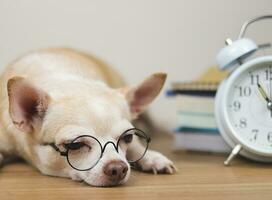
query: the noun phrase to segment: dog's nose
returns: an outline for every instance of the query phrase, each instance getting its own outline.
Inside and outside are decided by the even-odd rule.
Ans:
[[[108,163],[104,166],[104,172],[109,178],[111,180],[115,182],[118,182],[124,179],[127,173],[128,169],[128,167],[126,163],[122,161],[112,161]]]

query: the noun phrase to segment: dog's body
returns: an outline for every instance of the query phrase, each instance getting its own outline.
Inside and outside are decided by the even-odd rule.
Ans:
[[[69,177],[75,180],[82,180],[91,185],[102,186],[114,185],[124,183],[129,177],[130,169],[124,170],[128,164],[126,157],[136,156],[137,152],[132,149],[125,149],[119,154],[109,144],[99,163],[92,169],[88,171],[78,171],[70,167],[65,159],[48,144],[53,143],[61,149],[63,145],[80,135],[91,135],[99,138],[102,142],[113,141],[125,130],[132,127],[131,121],[152,101],[159,92],[165,80],[165,75],[160,73],[150,77],[137,87],[126,87],[121,77],[112,69],[99,60],[83,53],[69,49],[46,49],[33,52],[19,59],[6,68],[1,77],[0,106],[0,162],[5,156],[16,155],[23,158],[37,168],[44,174],[55,176]],[[147,171],[174,173],[173,163],[159,153],[148,150],[144,158],[138,162],[142,170]],[[120,168],[122,162],[122,170],[126,171],[122,178],[110,177],[105,172],[105,165],[113,161],[118,163],[114,167]],[[140,144],[134,144],[134,150],[142,148]]]

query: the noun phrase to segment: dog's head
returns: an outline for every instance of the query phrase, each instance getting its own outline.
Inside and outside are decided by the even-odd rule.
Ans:
[[[29,81],[20,77],[14,77],[8,81],[9,110],[12,121],[15,127],[25,134],[27,142],[24,145],[32,146],[25,148],[24,156],[31,156],[36,157],[29,159],[44,173],[57,176],[70,177],[75,180],[84,181],[90,185],[101,186],[108,186],[121,184],[127,181],[130,173],[130,167],[126,157],[132,157],[137,155],[137,151],[143,147],[135,142],[134,144],[131,137],[120,137],[122,133],[133,127],[131,121],[137,117],[154,99],[159,93],[165,81],[166,75],[162,73],[158,73],[150,76],[137,86],[114,89],[109,88],[103,83],[95,81],[75,81],[67,85],[67,81],[57,86],[53,86],[49,83],[43,85],[43,89],[39,88]],[[70,165],[65,157],[60,155],[60,151],[66,153],[69,148],[70,158]],[[74,139],[82,135],[86,135],[85,139],[78,139],[75,143]],[[84,171],[77,170],[71,167],[71,164],[77,168],[88,169]],[[88,156],[82,157],[82,153],[87,153]],[[118,140],[119,142],[118,150],[116,147]],[[47,144],[54,144],[54,149],[53,147]],[[95,139],[100,142],[95,144]],[[74,160],[77,164],[73,164]]]

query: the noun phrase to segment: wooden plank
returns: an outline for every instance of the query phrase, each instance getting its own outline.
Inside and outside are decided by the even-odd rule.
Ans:
[[[165,199],[169,200],[174,199],[192,199],[196,200],[229,199],[233,200],[254,199],[272,199],[272,165],[255,163],[242,159],[236,159],[230,167],[224,167],[222,163],[226,157],[225,155],[215,155],[186,152],[172,153],[169,148],[170,144],[170,139],[160,138],[152,142],[155,149],[159,149],[171,157],[180,171],[174,175],[154,175],[137,172],[133,172],[127,184],[118,187],[106,188],[98,188],[87,186],[86,184],[77,182],[63,178],[44,176],[28,165],[24,163],[16,163],[3,167],[0,171],[0,200],[13,200],[21,199],[25,200],[38,199],[44,200],[51,199],[65,200],[70,199],[93,199],[97,200],[104,199],[118,200],[127,199],[146,199],[155,200]]]

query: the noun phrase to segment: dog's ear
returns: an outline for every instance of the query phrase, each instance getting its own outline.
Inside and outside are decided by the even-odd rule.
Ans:
[[[128,102],[130,107],[130,111],[133,119],[137,118],[137,117],[140,113],[144,111],[144,110],[155,98],[160,92],[164,84],[167,75],[164,73],[155,73],[147,78],[142,82],[138,85],[134,87],[127,87],[121,88],[118,90],[125,94],[125,96]]]
[[[24,132],[30,133],[36,131],[38,131],[41,127],[42,122],[50,100],[49,96],[41,90],[35,87],[28,81],[21,77],[14,77],[9,80],[7,86],[8,91],[9,103],[9,112],[12,120],[16,128]]]

